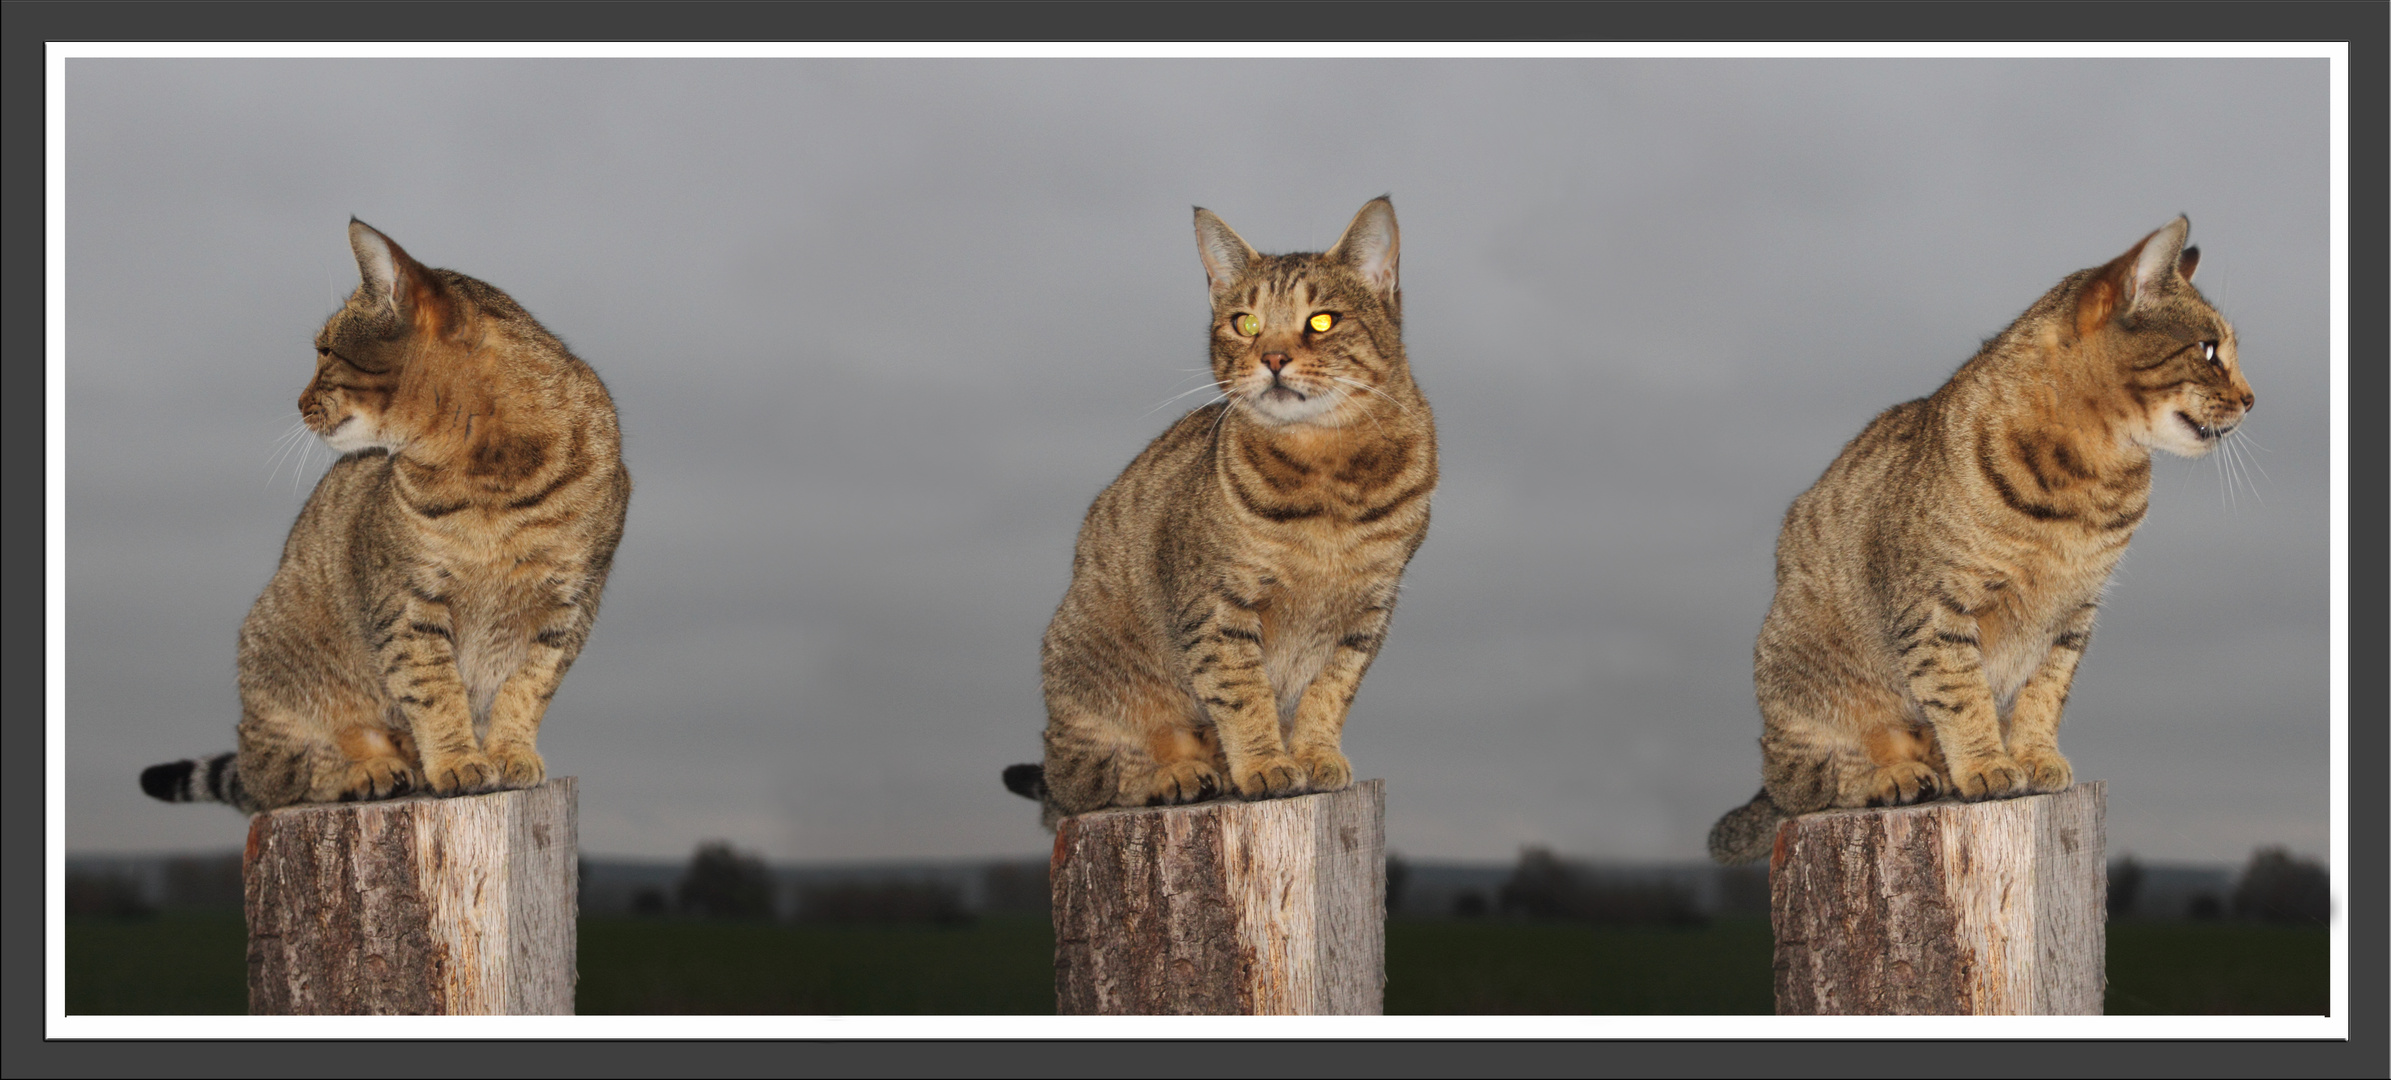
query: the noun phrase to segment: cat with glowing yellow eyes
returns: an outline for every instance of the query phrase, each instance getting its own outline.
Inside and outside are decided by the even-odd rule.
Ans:
[[[1043,763],[1005,769],[1007,788],[1042,802],[1045,822],[1105,807],[1185,803],[1230,793],[1250,800],[1345,788],[1354,776],[1340,736],[1359,684],[1385,639],[1402,573],[1425,537],[1437,471],[1435,432],[1428,404],[1411,376],[1401,340],[1397,225],[1390,201],[1382,197],[1363,206],[1337,243],[1321,254],[1261,255],[1209,210],[1194,212],[1199,254],[1211,288],[1210,355],[1220,399],[1187,414],[1146,448],[1092,504],[1078,537],[1070,586],[1044,638],[1041,663],[1048,712]]]

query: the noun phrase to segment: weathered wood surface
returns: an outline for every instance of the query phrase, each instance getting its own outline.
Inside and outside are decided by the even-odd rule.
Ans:
[[[2101,1014],[2105,989],[2105,782],[2088,782],[2059,793],[1977,803],[1937,802],[1902,808],[1830,811],[1797,817],[1780,827],[1770,865],[1776,1007],[1779,1014]]]
[[[532,789],[446,799],[421,798],[289,807],[253,816],[244,858],[244,904],[248,927],[249,1002],[251,1014],[571,1014],[575,1003],[577,913],[577,784],[562,777]]]
[[[1385,861],[1383,781],[1370,779],[1338,792],[1248,803],[1229,799],[1176,807],[1103,811],[1065,819],[1058,826],[1051,868],[1058,1012],[1065,1014],[1379,1014],[1383,1010]]]

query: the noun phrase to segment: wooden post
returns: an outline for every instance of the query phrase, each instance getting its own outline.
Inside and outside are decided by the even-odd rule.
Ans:
[[[1779,1014],[2102,1014],[2105,989],[2105,782],[2088,782],[2059,793],[1976,803],[1936,802],[1901,808],[1829,811],[1798,817],[1780,826],[1770,864],[1776,1008]]]
[[[1177,807],[1102,811],[1065,819],[1058,826],[1051,867],[1059,1014],[1380,1014],[1384,1006],[1384,781],[1371,779],[1337,792],[1249,803],[1228,799]]]
[[[565,777],[531,789],[445,799],[425,798],[287,807],[253,816],[244,857],[244,906],[249,931],[248,979],[251,1014],[573,1014],[577,936],[577,784]]]

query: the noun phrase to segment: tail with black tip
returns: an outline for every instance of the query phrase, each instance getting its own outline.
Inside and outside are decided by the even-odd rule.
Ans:
[[[1730,811],[1715,823],[1708,836],[1708,851],[1715,861],[1729,865],[1753,861],[1771,855],[1778,827],[1789,817],[1771,800],[1765,788],[1744,805]]]
[[[227,752],[200,759],[191,759],[154,765],[144,770],[141,775],[142,790],[153,798],[169,802],[221,802],[244,811],[250,810],[240,777],[236,753]]]
[[[1017,764],[1004,768],[1003,773],[1003,785],[1013,793],[1034,801],[1043,801],[1046,791],[1043,766],[1038,764]]]
[[[1064,815],[1053,799],[1047,783],[1043,764],[1016,764],[1003,769],[1003,781],[1006,788],[1013,793],[1038,802],[1041,806],[1040,819],[1042,827],[1050,833],[1055,831]]]

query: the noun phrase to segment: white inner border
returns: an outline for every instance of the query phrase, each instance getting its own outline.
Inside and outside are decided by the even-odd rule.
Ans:
[[[2348,556],[2348,51],[2346,43],[1475,43],[1447,44],[1123,43],[66,43],[46,45],[46,617],[47,915],[45,1035],[49,1038],[1120,1038],[1255,1037],[1452,1038],[2259,1038],[2346,1039],[2349,1033],[2347,908]],[[885,1016],[863,1017],[387,1017],[65,1016],[64,956],[65,158],[67,59],[110,58],[1427,58],[2315,58],[2329,60],[2330,158],[2330,707],[2331,1015],[2324,1017],[1864,1017],[1544,1016],[1233,1017]]]

